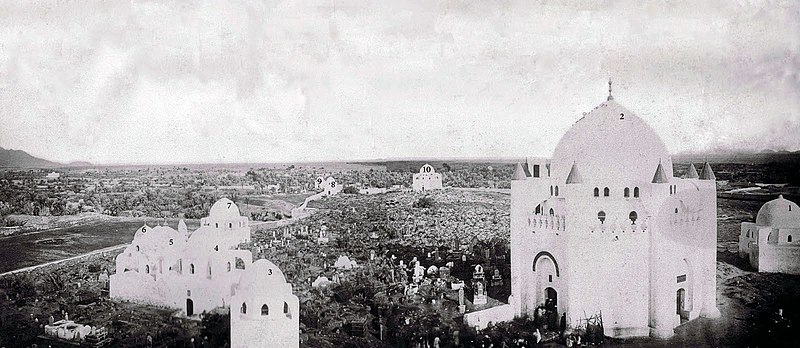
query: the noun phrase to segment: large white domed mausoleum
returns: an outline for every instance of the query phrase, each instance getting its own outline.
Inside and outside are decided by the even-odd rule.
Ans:
[[[557,318],[565,317],[569,326],[576,326],[587,316],[602,314],[605,335],[615,337],[638,336],[669,337],[677,325],[701,316],[712,317],[719,315],[716,305],[716,188],[714,174],[707,162],[699,175],[692,164],[686,178],[674,178],[671,157],[662,140],[646,122],[615,101],[610,97],[576,122],[560,140],[551,159],[518,163],[511,186],[512,292],[510,303],[516,316],[533,315],[538,307],[544,307]]]

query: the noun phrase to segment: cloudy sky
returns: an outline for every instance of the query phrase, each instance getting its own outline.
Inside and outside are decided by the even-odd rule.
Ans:
[[[798,2],[716,1],[633,4],[611,1],[576,1],[572,6],[555,1],[370,1],[366,0],[149,2],[145,1],[11,1],[0,1],[0,145],[58,161],[86,160],[95,163],[255,162],[406,157],[483,157],[550,156],[560,137],[581,115],[606,99],[608,77],[613,76],[615,98],[655,128],[672,153],[703,150],[800,150],[800,6]]]

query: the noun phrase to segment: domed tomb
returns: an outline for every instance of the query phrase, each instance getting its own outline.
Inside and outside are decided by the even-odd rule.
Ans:
[[[552,176],[558,181],[565,182],[573,164],[577,164],[581,170],[583,182],[603,184],[618,182],[632,183],[639,182],[650,182],[653,177],[654,170],[661,162],[668,177],[673,178],[672,162],[668,151],[662,140],[650,126],[632,112],[613,100],[609,100],[601,104],[574,124],[560,140],[553,154],[551,165]]]

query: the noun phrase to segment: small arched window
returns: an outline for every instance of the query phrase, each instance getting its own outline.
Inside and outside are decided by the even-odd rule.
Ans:
[[[140,248],[137,244],[136,246],[136,250],[137,252],[140,251]]]
[[[215,223],[215,228],[219,228],[219,224],[217,223]]]
[[[535,214],[541,214],[542,210],[541,205],[537,205],[535,209]]]
[[[557,186],[555,186],[555,196],[558,196],[559,194],[559,187]]]
[[[552,208],[550,208],[549,212],[549,216],[550,214],[551,216],[554,215],[554,209]]]
[[[602,222],[603,224],[606,218],[606,213],[604,211],[600,211],[598,214],[598,218],[602,225]]]
[[[639,189],[638,187],[634,187],[634,191],[633,194],[634,198],[638,198],[639,196]]]
[[[190,274],[194,274],[195,273],[195,269],[193,264],[190,264]]]
[[[550,195],[553,196],[554,194],[554,188],[551,184],[550,189]]]
[[[149,265],[146,265],[145,268],[146,273],[150,274],[148,273],[150,273],[150,269]]]
[[[595,187],[594,190],[594,197],[599,197],[599,188]]]
[[[629,215],[629,219],[631,220],[632,224],[636,224],[635,223],[638,217],[637,213],[635,211],[631,211]]]
[[[788,243],[791,243],[792,241],[792,235],[788,235],[787,240]]]
[[[605,187],[603,191],[604,195],[604,197],[606,197],[610,196],[610,191],[608,187]]]
[[[231,270],[231,263],[229,262],[227,262],[227,272],[230,272]]]
[[[624,187],[624,197],[630,197],[630,190],[627,186],[625,189]]]
[[[674,210],[674,213],[677,214],[678,214],[678,210],[677,206]]]
[[[284,305],[283,312],[287,317],[290,316],[288,303],[286,302],[284,302]]]
[[[246,314],[247,312],[247,308],[246,303],[242,303],[240,310],[240,311],[242,314]]]
[[[261,314],[262,316],[266,316],[269,315],[269,309],[268,305],[264,304],[261,307]]]
[[[229,223],[229,228],[232,228],[232,223]]]
[[[673,193],[673,187],[674,186],[670,185],[670,195],[674,194]]]

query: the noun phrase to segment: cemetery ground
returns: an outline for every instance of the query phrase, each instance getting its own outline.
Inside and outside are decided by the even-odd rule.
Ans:
[[[296,234],[284,240],[282,228],[253,231],[251,243],[241,246],[252,251],[255,259],[268,258],[283,270],[301,302],[302,347],[364,347],[409,346],[418,341],[439,337],[442,347],[455,345],[457,336],[461,346],[479,346],[478,342],[494,342],[496,348],[516,338],[532,338],[532,322],[519,320],[509,324],[498,324],[479,333],[464,327],[457,309],[458,299],[456,292],[438,289],[433,282],[423,281],[416,294],[407,296],[400,277],[410,278],[410,268],[404,276],[398,264],[401,259],[406,266],[415,256],[425,268],[455,260],[451,255],[467,255],[467,263],[455,262],[451,274],[466,281],[474,264],[481,263],[488,271],[497,266],[507,284],[509,276],[505,262],[499,258],[509,237],[509,196],[503,193],[451,190],[425,194],[405,192],[371,196],[341,195],[312,203],[319,211],[307,219],[296,221],[293,226],[308,226],[308,235]],[[207,314],[204,320],[179,318],[175,310],[111,301],[103,290],[107,289],[106,272],[113,272],[117,251],[41,268],[33,271],[0,279],[0,347],[24,347],[36,343],[50,315],[59,321],[65,312],[77,323],[107,327],[117,346],[143,346],[151,336],[155,346],[189,347],[193,346],[223,346],[228,333],[226,314]],[[760,204],[719,199],[719,243],[717,273],[719,319],[698,319],[678,327],[673,338],[666,340],[646,339],[606,339],[602,346],[642,347],[707,346],[796,346],[800,344],[793,329],[800,318],[800,277],[777,274],[758,274],[733,253],[740,221],[752,221]],[[359,267],[349,269],[335,269],[332,264],[343,254],[356,261]],[[315,287],[311,284],[321,275],[333,281],[326,287]],[[324,228],[331,239],[327,244],[317,244],[317,236]],[[504,301],[508,294],[502,288],[489,294]],[[494,257],[488,260],[480,251],[490,249]],[[542,346],[560,346],[564,341],[551,341]]]

